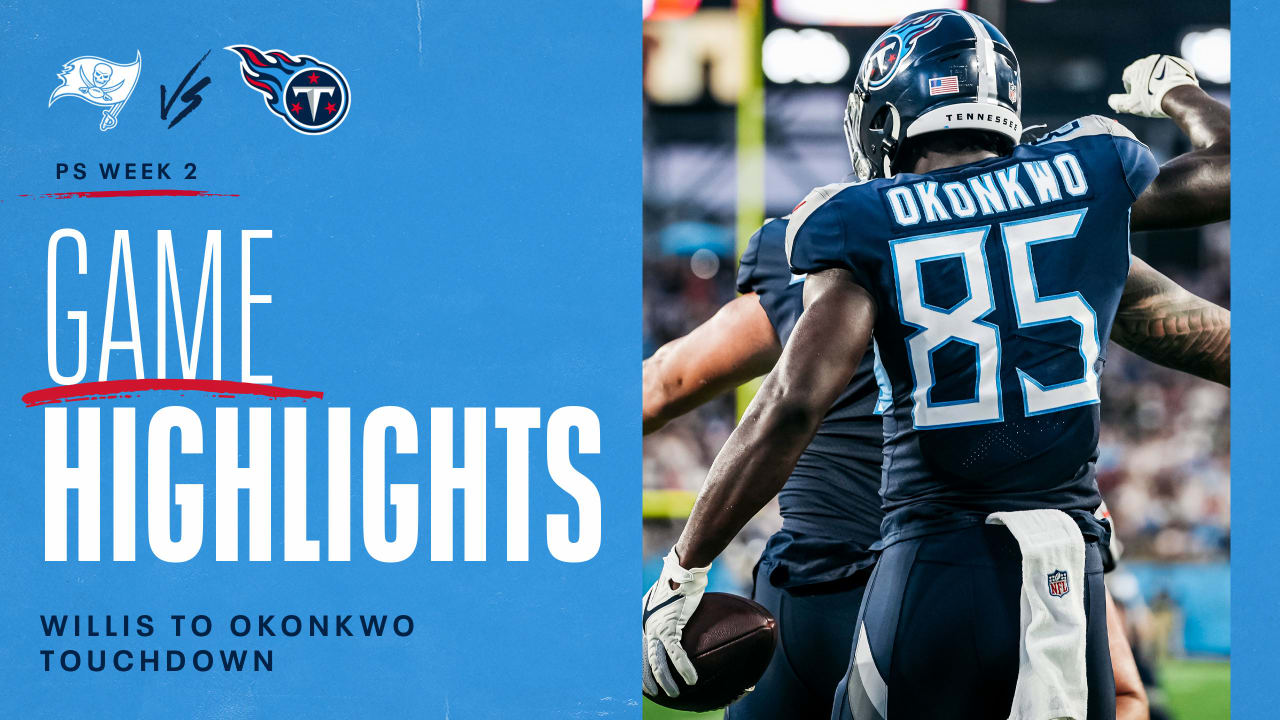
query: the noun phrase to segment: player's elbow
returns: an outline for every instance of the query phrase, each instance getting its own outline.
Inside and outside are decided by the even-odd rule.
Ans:
[[[778,409],[778,416],[775,421],[777,426],[784,432],[792,432],[805,435],[811,434],[821,421],[824,414],[821,408],[817,407],[810,403],[799,400],[782,404]]]
[[[1231,127],[1228,117],[1227,121],[1215,124],[1211,129],[1210,141],[1206,147],[1209,152],[1226,156],[1229,163],[1229,159],[1231,146]]]
[[[824,412],[808,397],[800,393],[789,392],[778,384],[767,384],[761,390],[760,396],[752,403],[744,417],[744,423],[749,416],[761,428],[761,434],[767,437],[791,434],[808,434],[820,422]]]

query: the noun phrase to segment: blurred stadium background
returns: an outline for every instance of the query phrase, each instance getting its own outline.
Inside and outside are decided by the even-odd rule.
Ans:
[[[1112,114],[1105,96],[1122,90],[1120,73],[1130,61],[1154,52],[1178,53],[1193,63],[1204,87],[1223,102],[1230,102],[1230,3],[1221,0],[745,0],[644,0],[644,355],[695,327],[733,296],[737,253],[761,220],[787,213],[814,186],[844,180],[850,171],[840,122],[846,98],[862,54],[884,28],[909,12],[936,7],[963,8],[983,15],[1005,31],[1023,64],[1024,124],[1054,127],[1086,113]],[[1229,717],[1229,579],[1230,525],[1228,392],[1221,387],[1153,366],[1113,345],[1103,383],[1104,428],[1098,477],[1124,547],[1122,568],[1108,578],[1113,594],[1125,607],[1129,630],[1152,693],[1153,718],[1202,719]],[[645,588],[654,581],[709,466],[753,389],[749,387],[674,422],[644,441]],[[1199,295],[1229,307],[1229,226],[1224,224],[1191,231],[1135,234],[1134,252]],[[712,589],[749,593],[752,567],[780,519],[771,507],[748,527],[713,569]],[[1188,149],[1171,121],[1121,117],[1162,161]],[[689,716],[648,704],[645,718]]]

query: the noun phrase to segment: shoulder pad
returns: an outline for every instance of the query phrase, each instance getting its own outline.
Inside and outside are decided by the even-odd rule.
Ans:
[[[1125,127],[1116,120],[1096,114],[1082,117],[1072,121],[1053,131],[1046,134],[1031,144],[1040,145],[1055,142],[1068,141],[1092,135],[1110,135],[1137,141],[1136,137]]]
[[[851,182],[849,183],[835,183],[822,186],[811,191],[799,205],[787,216],[788,222],[785,241],[785,249],[788,260],[790,262],[795,236],[809,216],[829,200],[846,188],[861,184],[861,182]]]

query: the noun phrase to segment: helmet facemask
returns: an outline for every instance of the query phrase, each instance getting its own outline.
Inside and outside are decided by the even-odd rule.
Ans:
[[[883,104],[877,111],[875,116],[867,119],[868,127],[863,131],[863,115],[866,105],[864,98],[867,94],[860,88],[855,88],[848,98],[844,121],[845,136],[855,174],[861,182],[877,177],[891,177],[893,160],[901,146],[902,122],[896,107],[890,103]],[[865,147],[862,139],[865,132],[868,141]]]
[[[862,110],[865,103],[856,90],[849,94],[845,111],[843,126],[849,154],[854,173],[859,181],[866,181],[872,178],[871,163],[869,159],[860,147],[859,132]]]

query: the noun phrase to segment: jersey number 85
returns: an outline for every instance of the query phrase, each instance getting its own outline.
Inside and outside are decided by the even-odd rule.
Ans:
[[[918,330],[906,339],[913,382],[913,420],[915,428],[937,428],[999,422],[1004,419],[1000,391],[1001,357],[1000,328],[984,319],[994,308],[992,281],[984,248],[990,226],[901,239],[891,245],[901,321]],[[1096,313],[1078,292],[1043,297],[1038,293],[1031,251],[1033,245],[1076,237],[1087,210],[1083,209],[1021,221],[1002,223],[999,227],[1005,247],[1016,320],[1019,328],[1069,321],[1081,327],[1079,347],[1082,367],[1081,379],[1045,386],[1021,369],[1017,369],[1026,415],[1033,416],[1099,402],[1097,362],[1100,349]],[[930,391],[937,381],[933,360],[934,352],[952,340],[971,345],[976,349],[976,392],[971,399],[944,401],[930,400]],[[948,310],[926,304],[920,269],[923,262],[959,257],[969,290],[967,298]]]

